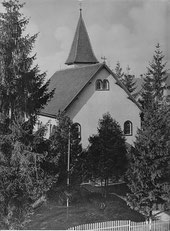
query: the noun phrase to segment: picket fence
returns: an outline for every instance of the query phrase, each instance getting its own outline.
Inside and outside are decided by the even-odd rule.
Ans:
[[[152,221],[151,225],[147,222],[134,222],[125,220],[121,220],[119,221],[112,221],[102,222],[98,223],[84,224],[67,229],[70,230],[85,230],[102,231],[170,231],[170,221]]]

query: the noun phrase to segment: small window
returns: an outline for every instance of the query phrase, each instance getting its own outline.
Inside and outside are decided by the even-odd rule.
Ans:
[[[52,131],[52,124],[50,124],[49,129],[49,134],[51,137]]]
[[[37,128],[40,129],[42,126],[42,122],[38,120],[37,124]]]
[[[81,140],[81,125],[78,123],[74,123],[72,126],[72,130],[75,136],[74,135],[73,139],[77,139]]]
[[[132,122],[130,121],[126,121],[124,124],[124,135],[129,136],[133,135],[132,134]]]
[[[103,86],[103,84],[101,80],[99,78],[96,82],[96,90],[102,90]]]
[[[109,81],[106,79],[104,79],[103,82],[103,90],[109,90]]]

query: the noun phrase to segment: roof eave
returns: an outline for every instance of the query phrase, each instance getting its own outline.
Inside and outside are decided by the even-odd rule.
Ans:
[[[89,62],[80,62],[74,61],[76,62],[72,61],[74,62],[66,62],[64,63],[68,65],[81,64],[95,64],[99,63],[99,61]]]
[[[142,111],[143,111],[143,109],[140,105],[131,94],[127,89],[124,84],[120,81],[109,67],[105,64],[103,64],[104,66],[108,71],[109,72],[110,72],[115,79],[118,85],[127,93],[128,97],[128,99],[129,99],[134,103],[135,103],[138,108]]]
[[[38,115],[47,117],[56,119],[57,115],[56,117],[56,114],[52,114],[44,112],[40,112],[39,114],[38,112]]]
[[[102,63],[96,71],[87,82],[80,90],[77,94],[77,95],[73,97],[69,104],[67,105],[66,106],[64,109],[65,112],[68,108],[78,96],[89,83],[90,81],[91,83],[91,81],[102,68],[103,67]]]

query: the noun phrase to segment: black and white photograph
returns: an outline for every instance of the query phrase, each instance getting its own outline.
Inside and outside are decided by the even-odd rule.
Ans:
[[[0,230],[73,230],[114,231],[170,231],[170,25],[170,0],[0,0]]]

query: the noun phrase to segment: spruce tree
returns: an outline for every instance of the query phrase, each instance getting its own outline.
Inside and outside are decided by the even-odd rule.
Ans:
[[[169,143],[170,137],[170,110],[168,106],[163,103],[163,96],[164,84],[166,77],[165,63],[163,63],[163,57],[159,44],[158,44],[154,55],[144,79],[142,98],[143,114],[142,129],[138,131],[134,145],[130,153],[129,158],[130,167],[129,167],[127,175],[128,179],[128,184],[131,190],[131,194],[128,195],[128,200],[130,205],[140,211],[144,212],[147,218],[152,219],[153,212],[159,204],[165,207],[169,199],[169,195],[170,183],[169,179],[170,177],[169,173],[170,153],[170,147]]]
[[[68,155],[68,147],[70,150],[70,164],[69,166],[70,170],[69,174],[70,180],[70,185],[72,185],[77,181],[78,183],[78,179],[80,174],[77,172],[79,168],[78,166],[78,162],[79,156],[80,156],[82,151],[82,147],[80,142],[81,140],[79,131],[77,129],[76,123],[74,124],[68,116],[63,112],[59,112],[57,116],[57,126],[54,128],[52,133],[50,137],[51,145],[51,150],[50,152],[51,160],[54,164],[54,170],[53,168],[54,173],[59,175],[58,180],[58,184],[62,185],[66,185],[68,171],[67,173]]]
[[[123,80],[124,72],[123,74],[122,68],[119,61],[118,61],[115,68],[115,73],[117,78],[122,82]]]
[[[141,96],[142,96],[141,102],[143,107],[147,107],[148,101],[157,102],[161,103],[162,101],[163,103],[165,84],[165,80],[166,82],[167,76],[166,64],[164,61],[164,57],[163,53],[160,49],[160,47],[159,42],[156,46],[156,49],[154,53],[152,62],[149,63],[149,67],[147,67],[147,72],[145,75],[144,82],[142,86],[142,92]]]
[[[141,95],[141,100],[140,98],[139,102],[142,106],[143,109],[146,110],[150,108],[151,107],[152,107],[154,101],[154,97],[152,84],[150,76],[146,74],[144,80],[142,88],[143,88]]]
[[[160,49],[160,47],[159,42],[156,46],[156,48],[155,53],[154,53],[152,62],[150,63],[148,68],[147,69],[147,74],[150,76],[154,93],[154,96],[156,100],[162,100],[163,98],[163,92],[165,88],[165,83],[167,76],[167,70],[165,69],[166,65],[167,64],[163,61],[164,57],[163,53]]]
[[[136,88],[135,76],[130,74],[129,73],[130,69],[128,65],[127,69],[127,73],[125,75],[124,73],[123,80],[124,81],[122,81],[125,86],[126,86],[127,90],[131,93],[133,93]]]
[[[130,74],[129,73],[130,69],[128,65],[127,69],[127,73],[124,73],[122,70],[122,66],[121,68],[120,62],[117,62],[115,70],[116,77],[121,81],[121,84],[122,82],[130,93],[133,93],[136,88],[135,76]]]
[[[35,132],[33,130],[39,112],[52,96],[53,92],[48,92],[48,82],[44,83],[45,77],[45,73],[40,73],[38,66],[33,66],[35,55],[31,56],[32,49],[38,34],[32,36],[28,35],[23,35],[29,20],[22,15],[21,10],[23,6],[18,0],[9,0],[2,3],[6,13],[0,13],[0,62],[1,62],[0,77],[0,163],[0,225],[2,229],[19,229],[23,228],[32,208],[31,205],[42,195],[48,190],[54,179],[45,171],[41,168],[41,164],[44,160],[48,151],[44,148],[48,146],[43,136],[46,129],[45,127]]]
[[[103,118],[99,120],[98,134],[94,135],[89,138],[90,145],[89,146],[87,158],[87,164],[91,173],[91,177],[95,179],[99,179],[105,182],[106,187],[110,178],[114,181],[118,181],[122,177],[126,170],[127,165],[126,152],[125,139],[122,131],[119,124],[111,117],[109,113],[103,115]]]
[[[20,4],[18,0],[10,0],[8,1],[4,1],[3,4],[6,12],[0,14],[0,26],[1,30],[0,43],[1,69],[0,96],[1,108],[1,112],[12,121],[20,119],[24,120],[24,118],[31,119],[34,123],[38,113],[48,101],[52,95],[52,92],[48,93],[48,88],[49,82],[44,83],[46,73],[40,73],[38,66],[33,66],[36,57],[35,55],[31,56],[32,49],[38,34],[32,36],[28,35],[24,35],[25,28],[30,21],[22,15],[21,10],[24,4]]]
[[[167,203],[169,199],[170,191],[170,182],[169,180],[170,176],[169,172],[170,154],[170,147],[169,143],[170,137],[170,110],[164,106],[158,109],[155,105],[151,107],[145,112],[142,130],[138,130],[135,143],[130,153],[129,158],[129,166],[127,174],[128,184],[131,192],[128,196],[128,202],[131,207],[139,211],[144,213],[147,218],[152,219],[153,211],[156,210],[158,205],[163,207],[165,209]]]

